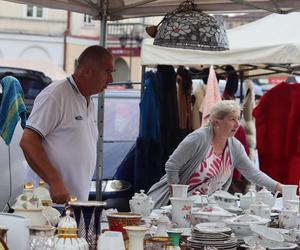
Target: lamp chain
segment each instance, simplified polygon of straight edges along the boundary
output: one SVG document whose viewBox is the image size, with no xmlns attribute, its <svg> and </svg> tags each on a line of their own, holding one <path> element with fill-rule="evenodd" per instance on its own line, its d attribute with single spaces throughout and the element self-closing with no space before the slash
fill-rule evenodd
<svg viewBox="0 0 300 250">
<path fill-rule="evenodd" d="M 195 9 L 194 0 L 186 0 L 182 2 L 179 6 L 174 12 L 176 12 L 176 13 L 190 10 L 194 10 Z"/>
<path fill-rule="evenodd" d="M 194 0 L 186 0 L 181 3 L 180 4 L 176 9 L 166 14 L 164 18 L 158 23 L 156 27 L 157 27 L 167 18 L 169 18 L 173 16 L 178 13 L 183 12 L 185 12 L 191 10 L 196 10 L 194 2 Z"/>
</svg>

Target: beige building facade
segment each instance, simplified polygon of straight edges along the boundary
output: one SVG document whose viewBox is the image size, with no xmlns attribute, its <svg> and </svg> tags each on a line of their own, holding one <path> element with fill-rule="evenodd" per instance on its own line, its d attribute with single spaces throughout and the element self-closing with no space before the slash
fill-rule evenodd
<svg viewBox="0 0 300 250">
<path fill-rule="evenodd" d="M 94 20 L 88 15 L 27 5 L 14 3 L 0 0 L 0 59 L 11 59 L 16 58 L 40 60 L 48 60 L 62 68 L 69 74 L 73 73 L 76 63 L 76 61 L 81 52 L 88 46 L 100 43 L 100 20 Z M 107 31 L 107 47 L 115 57 L 116 69 L 114 76 L 114 82 L 141 82 L 140 50 L 143 37 L 147 36 L 144 31 L 146 25 L 155 25 L 159 23 L 162 17 L 150 17 L 125 20 L 113 22 L 108 22 Z M 254 20 L 262 16 L 249 15 L 230 18 L 227 16 L 221 18 L 225 21 L 225 27 L 230 28 Z"/>
<path fill-rule="evenodd" d="M 0 0 L 0 60 L 16 59 L 50 61 L 70 74 L 74 71 L 77 59 L 81 52 L 88 46 L 100 43 L 100 21 L 94 20 L 88 15 L 60 10 L 51 9 L 14 3 Z M 120 82 L 139 82 L 141 78 L 140 53 L 141 41 L 143 36 L 144 28 L 143 23 L 145 19 L 135 19 L 110 23 L 108 23 L 107 47 L 115 57 L 116 69 L 114 76 L 115 81 Z M 123 34 L 127 35 L 127 40 L 125 45 L 121 44 L 119 39 Z M 137 42 L 136 37 L 139 38 Z"/>
</svg>

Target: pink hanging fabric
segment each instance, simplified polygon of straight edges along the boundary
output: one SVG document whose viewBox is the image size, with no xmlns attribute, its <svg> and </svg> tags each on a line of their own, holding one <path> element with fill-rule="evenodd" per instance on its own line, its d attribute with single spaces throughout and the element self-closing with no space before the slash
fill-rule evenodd
<svg viewBox="0 0 300 250">
<path fill-rule="evenodd" d="M 206 93 L 204 98 L 200 109 L 202 113 L 202 126 L 204 126 L 208 124 L 209 120 L 210 111 L 212 107 L 213 106 L 222 99 L 221 96 L 217 78 L 212 64 L 210 68 L 208 80 L 207 84 Z"/>
</svg>

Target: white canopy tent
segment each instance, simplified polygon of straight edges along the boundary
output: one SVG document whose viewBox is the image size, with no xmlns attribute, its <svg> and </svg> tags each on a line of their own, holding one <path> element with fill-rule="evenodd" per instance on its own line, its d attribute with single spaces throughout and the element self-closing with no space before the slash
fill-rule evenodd
<svg viewBox="0 0 300 250">
<path fill-rule="evenodd" d="M 227 31 L 230 50 L 218 52 L 212 51 L 206 51 L 169 48 L 153 45 L 153 39 L 144 39 L 141 52 L 141 59 L 142 65 L 152 66 L 157 64 L 174 65 L 197 66 L 201 64 L 212 64 L 216 65 L 235 64 L 261 64 L 266 63 L 279 64 L 300 63 L 300 35 L 298 25 L 300 22 L 300 13 L 291 13 L 286 15 L 272 14 L 256 21 Z"/>
<path fill-rule="evenodd" d="M 97 18 L 102 19 L 105 14 L 109 20 L 116 20 L 136 17 L 155 16 L 163 16 L 177 7 L 181 1 L 177 0 L 96 0 L 10 0 L 10 1 L 22 3 L 29 3 L 34 5 L 38 5 L 50 8 L 70 10 L 71 11 L 89 14 Z M 259 9 L 265 10 L 271 12 L 278 13 L 300 10 L 300 1 L 294 0 L 195 0 L 194 2 L 197 8 L 206 12 L 215 13 L 256 11 Z"/>
<path fill-rule="evenodd" d="M 100 43 L 102 46 L 106 46 L 106 28 L 107 20 L 118 20 L 127 18 L 164 15 L 178 7 L 180 1 L 176 0 L 8 0 L 14 2 L 29 4 L 50 8 L 61 9 L 88 14 L 93 16 L 101 20 L 101 28 Z M 300 10 L 300 1 L 290 0 L 194 0 L 197 9 L 212 13 L 238 12 L 255 11 L 260 9 L 275 13 L 286 13 Z M 103 145 L 103 122 L 98 122 L 99 137 L 98 144 L 97 165 L 96 170 L 97 174 L 96 197 L 97 200 L 101 199 L 101 185 L 103 158 L 102 159 Z M 103 108 L 104 98 L 103 94 L 99 94 L 98 109 L 98 121 L 103 121 Z"/>
</svg>

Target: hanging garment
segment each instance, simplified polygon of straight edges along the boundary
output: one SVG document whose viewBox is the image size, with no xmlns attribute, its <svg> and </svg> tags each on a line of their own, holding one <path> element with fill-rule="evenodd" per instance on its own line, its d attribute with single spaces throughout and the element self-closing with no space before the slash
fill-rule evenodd
<svg viewBox="0 0 300 250">
<path fill-rule="evenodd" d="M 206 85 L 202 84 L 200 84 L 195 90 L 193 94 L 195 98 L 195 102 L 192 108 L 192 129 L 195 130 L 201 127 L 201 124 L 202 118 L 200 118 L 200 108 L 206 92 Z"/>
<path fill-rule="evenodd" d="M 177 86 L 177 99 L 178 103 L 179 123 L 179 128 L 183 130 L 184 130 L 186 135 L 190 133 L 192 128 L 192 109 L 191 100 L 192 82 L 191 78 L 189 74 L 188 70 L 183 67 L 179 67 L 177 70 L 177 74 L 176 77 L 178 85 Z"/>
<path fill-rule="evenodd" d="M 253 161 L 255 162 L 255 154 L 256 146 L 255 133 L 256 135 L 255 128 L 255 122 L 252 115 L 255 104 L 255 95 L 254 91 L 253 82 L 249 79 L 248 79 L 244 82 L 245 94 L 246 92 L 243 102 L 243 118 L 242 123 L 246 134 L 247 144 L 249 148 L 249 158 Z"/>
<path fill-rule="evenodd" d="M 133 191 L 138 192 L 142 189 L 146 191 L 156 182 L 157 182 L 164 172 L 162 171 L 161 164 L 161 160 L 162 150 L 160 140 L 160 118 L 159 105 L 156 93 L 156 75 L 151 71 L 145 73 L 145 79 L 143 95 L 141 99 L 140 108 L 140 126 L 139 137 L 137 138 L 135 146 L 131 149 L 129 153 L 119 166 L 114 177 L 116 178 L 128 181 L 132 184 Z"/>
<path fill-rule="evenodd" d="M 210 111 L 213 105 L 222 100 L 218 84 L 218 81 L 214 70 L 213 65 L 211 65 L 207 84 L 206 93 L 203 101 L 201 106 L 202 118 L 202 123 L 201 125 L 202 127 L 208 124 L 209 120 Z"/>
<path fill-rule="evenodd" d="M 270 90 L 262 97 L 257 107 L 254 109 L 253 114 L 256 120 L 256 132 L 257 146 L 259 157 L 260 169 L 267 174 L 278 181 L 285 184 L 299 184 L 300 168 L 300 115 L 300 85 L 298 84 L 281 83 Z"/>
<path fill-rule="evenodd" d="M 157 78 L 157 87 L 158 91 L 157 94 L 159 98 L 160 114 L 161 141 L 163 152 L 161 164 L 162 172 L 165 168 L 165 164 L 169 157 L 177 147 L 181 140 L 183 139 L 179 129 L 179 120 L 177 99 L 176 84 L 176 74 L 173 66 L 165 65 L 158 65 L 156 74 Z"/>
<path fill-rule="evenodd" d="M 2 79 L 2 93 L 2 98 L 0 108 L 0 135 L 8 146 L 11 141 L 14 131 L 19 119 L 21 119 L 21 126 L 25 129 L 26 121 L 26 107 L 23 100 L 24 94 L 21 86 L 19 81 L 15 77 L 7 76 Z"/>
</svg>

